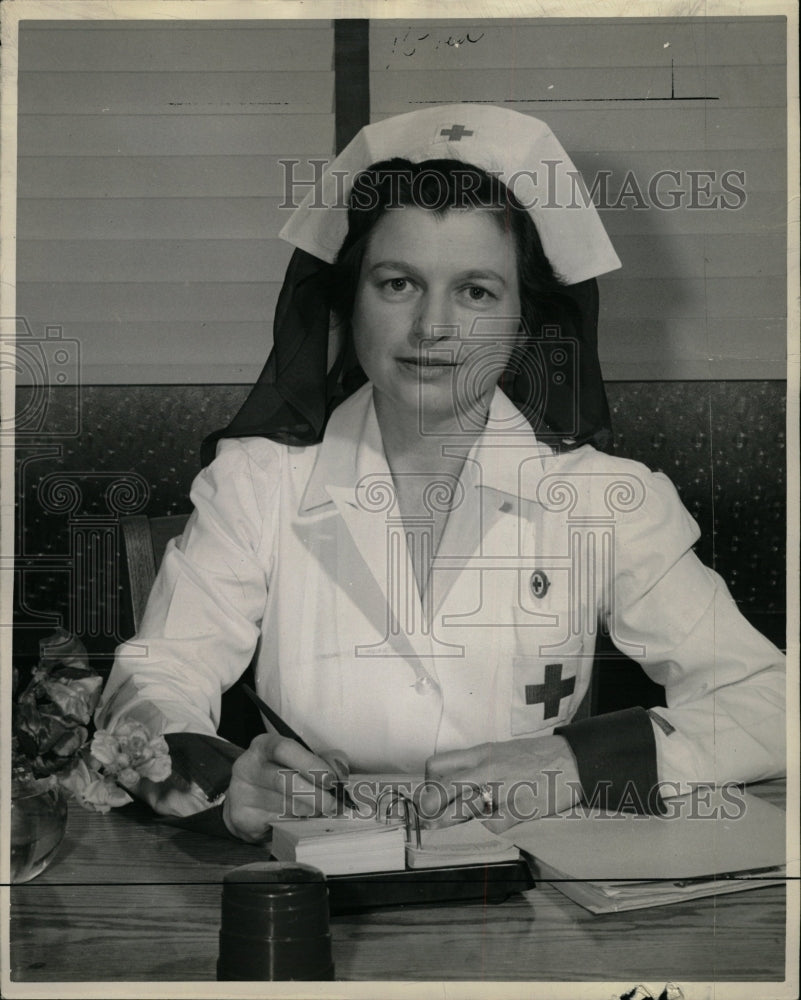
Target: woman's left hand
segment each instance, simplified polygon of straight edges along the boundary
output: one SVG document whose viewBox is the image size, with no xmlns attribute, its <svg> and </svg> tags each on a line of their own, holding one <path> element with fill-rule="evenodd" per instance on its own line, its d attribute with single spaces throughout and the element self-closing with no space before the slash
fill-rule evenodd
<svg viewBox="0 0 801 1000">
<path fill-rule="evenodd" d="M 431 821 L 431 825 L 447 825 L 474 817 L 482 818 L 490 829 L 499 832 L 521 821 L 538 818 L 567 810 L 581 799 L 581 787 L 575 759 L 565 738 L 556 735 L 480 744 L 470 748 L 436 754 L 426 761 L 426 787 L 421 791 L 418 805 L 422 818 Z"/>
</svg>

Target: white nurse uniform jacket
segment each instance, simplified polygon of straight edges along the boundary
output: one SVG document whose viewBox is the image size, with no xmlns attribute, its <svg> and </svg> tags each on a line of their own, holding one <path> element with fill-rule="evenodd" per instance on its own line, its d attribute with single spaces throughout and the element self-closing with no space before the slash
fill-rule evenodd
<svg viewBox="0 0 801 1000">
<path fill-rule="evenodd" d="M 221 442 L 216 460 L 195 479 L 191 495 L 196 508 L 182 537 L 169 545 L 137 637 L 121 646 L 98 713 L 97 724 L 109 726 L 142 702 L 158 713 L 164 732 L 215 733 L 222 694 L 253 659 L 258 692 L 316 751 L 338 746 L 349 754 L 354 770 L 419 772 L 434 752 L 544 733 L 569 723 L 589 685 L 597 629 L 607 628 L 615 644 L 666 689 L 667 708 L 658 710 L 652 722 L 658 777 L 666 783 L 752 781 L 784 772 L 785 680 L 781 653 L 743 619 L 720 577 L 702 565 L 691 550 L 700 533 L 666 476 L 585 446 L 562 455 L 537 442 L 529 425 L 500 389 L 496 389 L 487 425 L 471 448 L 455 437 L 445 445 L 451 454 L 466 453 L 462 476 L 430 489 L 414 533 L 414 544 L 428 545 L 427 522 L 437 505 L 450 504 L 451 512 L 422 600 L 415 584 L 404 523 L 399 520 L 368 383 L 333 413 L 321 444 L 294 448 L 259 437 Z M 613 727 L 598 739 L 624 739 Z"/>
</svg>

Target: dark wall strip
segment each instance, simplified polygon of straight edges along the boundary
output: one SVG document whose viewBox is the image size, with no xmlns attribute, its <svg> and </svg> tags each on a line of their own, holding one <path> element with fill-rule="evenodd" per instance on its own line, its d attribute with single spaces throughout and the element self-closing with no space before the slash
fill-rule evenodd
<svg viewBox="0 0 801 1000">
<path fill-rule="evenodd" d="M 369 123 L 370 109 L 369 76 L 369 21 L 365 19 L 343 19 L 334 21 L 335 118 L 336 153 L 340 153 L 362 127 Z"/>
</svg>

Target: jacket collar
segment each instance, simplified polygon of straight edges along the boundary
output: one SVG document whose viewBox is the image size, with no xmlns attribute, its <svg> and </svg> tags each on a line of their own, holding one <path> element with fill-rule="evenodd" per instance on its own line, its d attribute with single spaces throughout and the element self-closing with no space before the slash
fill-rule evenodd
<svg viewBox="0 0 801 1000">
<path fill-rule="evenodd" d="M 371 383 L 367 383 L 340 405 L 331 416 L 322 442 L 317 447 L 316 460 L 300 505 L 300 513 L 310 512 L 333 502 L 330 490 L 353 489 L 366 477 L 390 476 L 374 406 Z M 551 448 L 538 440 L 526 419 L 500 388 L 496 388 L 490 407 L 487 423 L 478 439 L 467 449 L 456 436 L 443 446 L 453 455 L 465 453 L 465 484 L 493 490 L 517 498 L 525 499 L 531 496 L 532 473 L 535 479 L 544 472 L 546 460 L 554 453 Z M 521 490 L 521 461 L 526 458 L 526 490 Z"/>
</svg>

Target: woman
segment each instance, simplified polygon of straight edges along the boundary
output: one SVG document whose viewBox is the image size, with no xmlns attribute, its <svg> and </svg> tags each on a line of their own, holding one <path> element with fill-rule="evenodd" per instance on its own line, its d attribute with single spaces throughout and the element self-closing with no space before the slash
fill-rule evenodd
<svg viewBox="0 0 801 1000">
<path fill-rule="evenodd" d="M 318 794 L 347 770 L 426 772 L 455 804 L 487 801 L 499 825 L 568 808 L 579 798 L 652 811 L 693 782 L 748 781 L 778 775 L 784 769 L 784 680 L 781 654 L 741 618 L 722 581 L 691 553 L 699 532 L 666 477 L 584 446 L 543 445 L 532 429 L 543 311 L 561 289 L 618 265 L 593 208 L 576 204 L 572 164 L 543 124 L 504 109 L 460 106 L 413 113 L 362 131 L 282 233 L 318 260 L 334 260 L 319 301 L 331 300 L 335 324 L 314 341 L 328 353 L 312 404 L 287 377 L 265 431 L 252 400 L 193 487 L 194 514 L 182 539 L 168 550 L 138 637 L 121 648 L 97 718 L 102 726 L 132 716 L 161 731 L 215 732 L 221 692 L 235 682 L 255 653 L 256 688 L 315 751 L 272 735 L 257 738 L 235 763 L 222 810 L 227 828 L 243 840 L 263 840 L 275 815 L 333 810 L 334 799 Z M 668 708 L 653 714 L 637 709 L 571 723 L 588 686 L 598 619 L 618 645 L 666 689 Z M 190 812 L 208 805 L 207 797 L 174 783 L 139 790 L 160 812 Z M 351 371 L 354 356 L 368 381 L 327 414 L 326 380 Z M 298 441 L 322 408 L 323 441 L 305 446 L 283 443 L 294 418 Z M 331 193 L 343 176 L 356 177 L 348 194 L 347 230 Z"/>
</svg>

